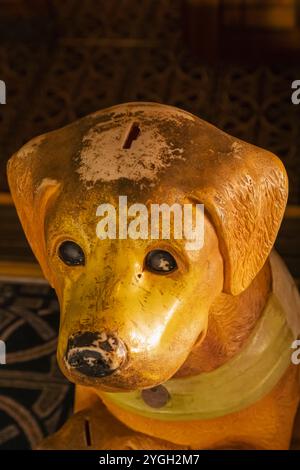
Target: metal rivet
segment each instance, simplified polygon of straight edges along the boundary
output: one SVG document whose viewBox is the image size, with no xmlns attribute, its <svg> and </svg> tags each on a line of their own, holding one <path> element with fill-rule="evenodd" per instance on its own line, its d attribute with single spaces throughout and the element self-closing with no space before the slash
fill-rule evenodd
<svg viewBox="0 0 300 470">
<path fill-rule="evenodd" d="M 158 386 L 148 389 L 143 390 L 141 393 L 142 398 L 147 405 L 153 408 L 160 408 L 166 405 L 170 398 L 170 395 L 167 389 L 162 385 L 158 385 Z"/>
</svg>

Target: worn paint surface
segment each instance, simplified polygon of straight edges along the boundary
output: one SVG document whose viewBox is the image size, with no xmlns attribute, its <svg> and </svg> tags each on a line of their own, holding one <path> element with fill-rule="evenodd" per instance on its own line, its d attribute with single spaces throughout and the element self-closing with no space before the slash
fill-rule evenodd
<svg viewBox="0 0 300 470">
<path fill-rule="evenodd" d="M 187 376 L 217 367 L 242 348 L 260 315 L 270 290 L 271 279 L 266 262 L 274 242 L 285 208 L 288 190 L 286 173 L 282 164 L 273 154 L 234 138 L 196 117 L 175 108 L 153 103 L 129 103 L 100 111 L 63 128 L 33 140 L 13 156 L 8 165 L 9 184 L 24 230 L 45 275 L 58 294 L 61 308 L 61 320 L 58 349 L 58 360 L 63 371 L 69 379 L 79 384 L 91 386 L 99 392 L 143 389 L 155 386 L 175 375 Z M 117 204 L 119 195 L 128 195 L 128 203 L 174 203 L 199 202 L 205 205 L 205 242 L 203 249 L 193 252 L 186 250 L 186 240 L 99 240 L 96 236 L 96 209 L 100 203 Z M 67 367 L 64 360 L 69 339 L 75 333 L 85 331 L 105 332 L 121 339 L 127 349 L 127 360 L 113 373 L 105 377 L 84 377 Z M 167 250 L 177 259 L 178 270 L 161 277 L 144 269 L 144 259 L 148 252 L 157 248 Z M 284 438 L 278 445 L 288 442 L 292 419 L 299 398 L 292 399 L 284 414 L 279 413 L 283 403 L 275 405 L 273 395 L 264 407 L 271 413 L 269 437 L 284 422 Z M 82 247 L 86 260 L 85 266 L 70 267 L 63 264 L 58 256 L 58 246 L 65 240 L 73 240 Z M 133 417 L 124 417 L 134 430 L 136 425 L 143 433 L 151 433 L 148 423 L 141 423 Z M 217 423 L 206 443 L 218 444 L 224 423 Z M 289 402 L 289 394 L 294 393 L 294 376 L 290 375 L 291 388 L 284 388 L 284 399 Z M 155 429 L 155 438 L 160 432 L 166 437 L 166 428 Z M 122 411 L 113 409 L 113 413 L 121 418 Z M 140 131 L 131 136 L 133 126 Z M 240 419 L 246 428 L 245 418 Z"/>
</svg>

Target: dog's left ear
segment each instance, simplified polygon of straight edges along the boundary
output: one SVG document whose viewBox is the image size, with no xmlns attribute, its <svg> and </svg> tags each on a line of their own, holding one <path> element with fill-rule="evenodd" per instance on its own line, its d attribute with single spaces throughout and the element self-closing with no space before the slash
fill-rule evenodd
<svg viewBox="0 0 300 470">
<path fill-rule="evenodd" d="M 235 139 L 230 152 L 222 154 L 219 158 L 213 157 L 203 170 L 201 179 L 203 183 L 194 194 L 198 201 L 202 202 L 214 225 L 219 238 L 220 250 L 223 256 L 225 268 L 224 277 L 224 292 L 234 295 L 237 295 L 247 288 L 265 263 L 274 243 L 283 217 L 288 195 L 288 181 L 285 169 L 281 161 L 272 153 Z"/>
<path fill-rule="evenodd" d="M 37 156 L 33 151 L 31 155 L 26 156 L 19 151 L 9 161 L 7 167 L 8 182 L 16 209 L 27 239 L 43 271 L 45 277 L 52 286 L 53 284 L 51 272 L 48 262 L 45 241 L 45 219 L 48 209 L 55 200 L 60 191 L 60 183 L 54 179 L 48 178 L 38 177 L 38 170 Z"/>
</svg>

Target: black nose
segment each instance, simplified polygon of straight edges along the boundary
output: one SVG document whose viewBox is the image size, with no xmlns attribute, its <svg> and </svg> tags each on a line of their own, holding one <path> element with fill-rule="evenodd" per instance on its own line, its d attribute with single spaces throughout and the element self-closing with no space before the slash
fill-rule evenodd
<svg viewBox="0 0 300 470">
<path fill-rule="evenodd" d="M 111 374 L 119 368 L 123 363 L 126 357 L 126 349 L 122 341 L 116 337 L 105 332 L 79 332 L 69 337 L 65 358 L 65 362 L 68 369 L 76 371 L 86 376 L 93 377 L 103 377 Z"/>
</svg>

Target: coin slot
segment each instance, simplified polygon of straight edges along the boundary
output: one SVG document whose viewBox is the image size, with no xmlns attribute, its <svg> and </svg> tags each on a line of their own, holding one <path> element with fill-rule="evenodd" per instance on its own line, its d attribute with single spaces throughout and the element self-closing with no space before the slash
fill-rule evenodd
<svg viewBox="0 0 300 470">
<path fill-rule="evenodd" d="M 132 145 L 133 141 L 135 141 L 138 137 L 139 136 L 141 131 L 138 123 L 135 122 L 131 124 L 130 128 L 123 144 L 123 149 L 130 149 Z"/>
<path fill-rule="evenodd" d="M 88 419 L 85 419 L 84 424 L 84 430 L 86 443 L 87 447 L 91 447 L 92 446 L 92 442 L 91 433 L 90 423 Z"/>
</svg>

